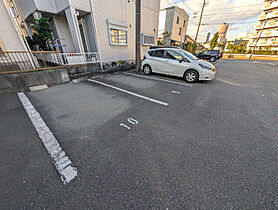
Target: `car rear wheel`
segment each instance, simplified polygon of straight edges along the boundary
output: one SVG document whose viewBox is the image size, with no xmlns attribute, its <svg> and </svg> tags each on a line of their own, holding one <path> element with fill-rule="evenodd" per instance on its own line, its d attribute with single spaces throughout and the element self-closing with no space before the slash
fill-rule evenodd
<svg viewBox="0 0 278 210">
<path fill-rule="evenodd" d="M 150 66 L 149 65 L 145 65 L 144 64 L 143 69 L 144 74 L 149 75 L 152 73 L 152 70 Z"/>
<path fill-rule="evenodd" d="M 216 58 L 215 57 L 211 57 L 210 60 L 211 62 L 215 62 L 216 60 Z"/>
<path fill-rule="evenodd" d="M 184 77 L 185 81 L 189 83 L 193 83 L 198 81 L 199 79 L 199 75 L 197 71 L 193 70 L 189 70 L 185 72 Z"/>
</svg>

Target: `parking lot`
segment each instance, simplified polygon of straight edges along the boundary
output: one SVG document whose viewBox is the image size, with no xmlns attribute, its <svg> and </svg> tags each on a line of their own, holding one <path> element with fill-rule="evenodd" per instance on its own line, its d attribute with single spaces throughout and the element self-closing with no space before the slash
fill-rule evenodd
<svg viewBox="0 0 278 210">
<path fill-rule="evenodd" d="M 0 96 L 0 161 L 1 209 L 64 209 L 68 208 L 81 209 L 216 209 L 239 209 L 278 208 L 278 145 L 277 140 L 278 126 L 278 67 L 276 63 L 247 61 L 222 60 L 215 63 L 217 70 L 217 78 L 212 81 L 189 84 L 178 78 L 157 75 L 145 76 L 136 72 L 118 73 L 90 79 L 83 82 L 66 84 L 38 91 L 24 93 L 25 95 L 12 94 Z M 64 154 L 62 158 L 54 157 L 56 150 Z"/>
</svg>

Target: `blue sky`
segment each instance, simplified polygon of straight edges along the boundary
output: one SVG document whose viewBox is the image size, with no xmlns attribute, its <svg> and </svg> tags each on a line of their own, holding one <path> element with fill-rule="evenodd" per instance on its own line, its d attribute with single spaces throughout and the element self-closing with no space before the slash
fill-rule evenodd
<svg viewBox="0 0 278 210">
<path fill-rule="evenodd" d="M 207 33 L 209 32 L 214 33 L 217 31 L 218 25 L 225 22 L 230 25 L 228 33 L 226 38 L 233 38 L 237 36 L 237 35 L 241 35 L 248 31 L 252 31 L 257 21 L 257 19 L 261 12 L 261 8 L 265 5 L 263 0 L 206 0 L 207 4 L 205 8 L 202 23 L 200 30 L 200 35 L 198 41 L 204 41 Z M 176 5 L 184 9 L 189 14 L 190 18 L 188 30 L 188 34 L 193 37 L 195 36 L 197 26 L 200 14 L 201 7 L 204 0 L 161 0 L 161 7 L 164 8 L 168 6 Z M 197 16 L 193 14 L 197 12 Z"/>
</svg>

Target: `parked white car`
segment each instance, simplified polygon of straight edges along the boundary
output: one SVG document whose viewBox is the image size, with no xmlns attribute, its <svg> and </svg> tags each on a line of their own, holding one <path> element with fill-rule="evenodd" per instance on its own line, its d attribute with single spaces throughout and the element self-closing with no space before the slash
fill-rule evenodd
<svg viewBox="0 0 278 210">
<path fill-rule="evenodd" d="M 184 78 L 187 82 L 191 83 L 196 82 L 200 80 L 211 80 L 215 78 L 216 74 L 216 70 L 215 66 L 208 62 L 207 61 L 201 60 L 192 54 L 184 50 L 176 48 L 157 48 L 155 49 L 148 50 L 146 54 L 142 63 L 142 67 L 143 71 L 146 75 L 153 73 L 157 73 L 174 76 L 180 77 Z"/>
</svg>

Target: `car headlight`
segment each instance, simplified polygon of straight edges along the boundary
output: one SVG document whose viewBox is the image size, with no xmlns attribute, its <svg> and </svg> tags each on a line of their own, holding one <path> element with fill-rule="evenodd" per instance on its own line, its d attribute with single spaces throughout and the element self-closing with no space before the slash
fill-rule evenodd
<svg viewBox="0 0 278 210">
<path fill-rule="evenodd" d="M 212 72 L 212 68 L 208 66 L 203 64 L 199 64 L 199 67 L 200 65 L 203 69 L 207 70 L 211 70 Z"/>
</svg>

